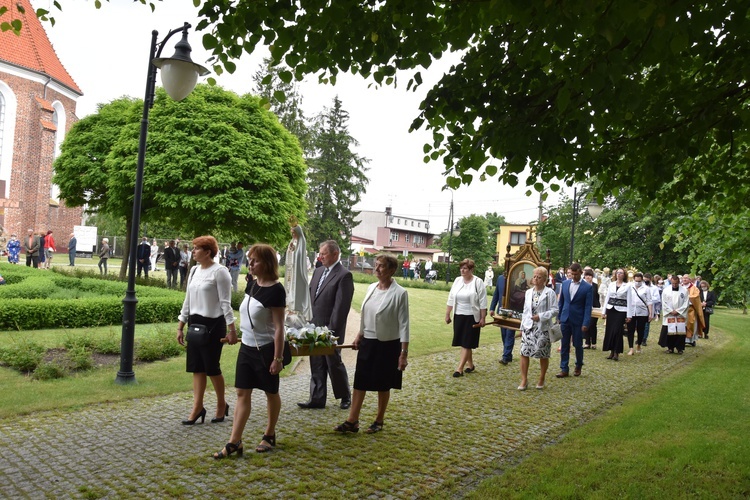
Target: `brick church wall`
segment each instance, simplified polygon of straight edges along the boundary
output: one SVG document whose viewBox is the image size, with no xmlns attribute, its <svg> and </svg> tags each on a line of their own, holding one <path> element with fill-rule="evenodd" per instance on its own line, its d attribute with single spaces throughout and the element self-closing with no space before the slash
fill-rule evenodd
<svg viewBox="0 0 750 500">
<path fill-rule="evenodd" d="M 9 198 L 5 204 L 12 206 L 5 208 L 4 225 L 7 234 L 14 233 L 20 237 L 26 235 L 28 229 L 33 229 L 38 233 L 52 229 L 58 250 L 66 251 L 68 238 L 75 225 L 80 225 L 82 220 L 82 207 L 67 207 L 61 200 L 58 206 L 50 201 L 50 189 L 55 148 L 55 127 L 52 122 L 53 110 L 51 103 L 58 101 L 63 105 L 66 116 L 65 122 L 67 132 L 77 120 L 74 100 L 40 83 L 1 72 L 0 77 L 15 93 L 17 100 L 16 125 L 13 146 L 13 159 L 10 183 Z"/>
</svg>

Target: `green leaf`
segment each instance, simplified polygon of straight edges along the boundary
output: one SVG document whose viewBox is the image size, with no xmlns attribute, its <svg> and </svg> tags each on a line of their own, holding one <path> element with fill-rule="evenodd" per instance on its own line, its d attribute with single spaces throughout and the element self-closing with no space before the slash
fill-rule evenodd
<svg viewBox="0 0 750 500">
<path fill-rule="evenodd" d="M 278 102 L 282 103 L 286 102 L 286 95 L 283 91 L 279 90 L 273 92 L 273 96 Z"/>
</svg>

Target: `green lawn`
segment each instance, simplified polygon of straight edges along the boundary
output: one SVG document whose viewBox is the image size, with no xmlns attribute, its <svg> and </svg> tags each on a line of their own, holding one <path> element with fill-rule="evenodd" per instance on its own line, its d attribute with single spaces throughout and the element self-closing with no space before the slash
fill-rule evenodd
<svg viewBox="0 0 750 500">
<path fill-rule="evenodd" d="M 727 346 L 662 379 L 650 390 L 636 393 L 595 420 L 571 430 L 561 441 L 484 481 L 468 497 L 478 499 L 489 498 L 747 498 L 750 494 L 750 376 L 750 340 L 747 335 L 749 319 L 736 310 L 722 310 L 712 318 L 713 336 L 728 335 L 731 339 Z"/>
<path fill-rule="evenodd" d="M 184 373 L 185 360 L 183 356 L 159 362 L 136 364 L 134 368 L 137 384 L 126 386 L 117 385 L 114 381 L 119 367 L 119 362 L 54 381 L 37 381 L 8 367 L 0 367 L 0 418 L 44 410 L 61 410 L 79 405 L 169 394 L 187 390 L 189 379 Z M 409 289 L 411 328 L 410 358 L 450 349 L 452 327 L 444 323 L 446 292 L 426 289 Z M 85 335 L 100 336 L 121 336 L 121 325 L 102 327 L 0 332 L 0 347 L 6 347 L 22 339 L 30 339 L 49 348 L 60 348 L 68 336 Z M 234 380 L 235 362 L 238 350 L 236 346 L 225 346 L 222 358 L 222 368 L 227 381 Z M 135 338 L 151 335 L 157 329 L 176 328 L 176 323 L 136 325 Z M 355 311 L 360 309 L 367 285 L 356 283 L 353 304 Z M 483 334 L 483 345 L 500 342 L 499 329 L 487 328 Z"/>
</svg>

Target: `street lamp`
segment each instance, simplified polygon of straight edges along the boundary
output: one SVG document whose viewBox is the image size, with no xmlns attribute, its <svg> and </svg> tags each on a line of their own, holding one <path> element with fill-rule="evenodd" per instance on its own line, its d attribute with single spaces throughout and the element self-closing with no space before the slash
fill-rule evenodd
<svg viewBox="0 0 750 500">
<path fill-rule="evenodd" d="M 570 258 L 569 265 L 573 263 L 575 235 L 575 227 L 580 200 L 584 195 L 586 193 L 581 193 L 579 198 L 576 187 L 574 187 L 572 220 L 570 250 Z M 587 204 L 588 212 L 591 218 L 595 220 L 603 212 L 603 207 L 593 201 Z"/>
<path fill-rule="evenodd" d="M 185 22 L 182 27 L 171 30 L 163 40 L 157 43 L 158 32 L 153 30 L 149 55 L 146 87 L 140 133 L 132 217 L 131 222 L 128 260 L 128 286 L 123 303 L 124 307 L 122 329 L 120 369 L 117 374 L 115 382 L 121 384 L 135 383 L 135 375 L 133 371 L 134 337 L 137 299 L 135 291 L 136 257 L 140 220 L 146 147 L 147 141 L 149 112 L 154 103 L 156 76 L 157 69 L 161 69 L 162 83 L 166 92 L 172 98 L 179 101 L 188 96 L 195 87 L 198 76 L 204 76 L 210 73 L 208 69 L 193 62 L 190 56 L 191 48 L 187 40 L 187 33 L 191 25 Z M 182 32 L 182 38 L 175 46 L 175 54 L 169 58 L 161 58 L 161 53 L 167 41 L 177 32 Z"/>
</svg>

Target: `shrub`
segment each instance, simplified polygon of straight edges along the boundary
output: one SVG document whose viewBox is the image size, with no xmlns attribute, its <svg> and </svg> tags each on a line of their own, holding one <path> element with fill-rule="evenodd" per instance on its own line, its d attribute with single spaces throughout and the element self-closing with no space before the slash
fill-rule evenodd
<svg viewBox="0 0 750 500">
<path fill-rule="evenodd" d="M 33 373 L 33 378 L 40 380 L 46 380 L 57 379 L 65 377 L 66 371 L 64 367 L 58 363 L 54 362 L 46 363 L 46 362 L 37 366 Z"/>
<path fill-rule="evenodd" d="M 164 328 L 160 328 L 155 335 L 138 339 L 135 344 L 135 358 L 141 361 L 149 362 L 178 356 L 182 353 L 183 349 L 176 341 L 170 330 Z"/>
<path fill-rule="evenodd" d="M 46 347 L 32 341 L 22 340 L 13 346 L 0 350 L 0 362 L 10 367 L 23 372 L 30 372 L 36 369 L 41 362 L 46 352 Z"/>
<path fill-rule="evenodd" d="M 88 334 L 76 335 L 72 335 L 68 334 L 63 342 L 63 346 L 68 350 L 72 350 L 76 348 L 82 348 L 92 350 L 95 346 L 95 341 L 92 335 Z"/>
<path fill-rule="evenodd" d="M 121 338 L 113 332 L 111 332 L 104 337 L 96 339 L 93 346 L 93 350 L 102 354 L 108 354 L 119 355 L 121 350 Z"/>
<path fill-rule="evenodd" d="M 67 355 L 66 355 L 72 370 L 81 371 L 92 369 L 94 364 L 91 350 L 81 346 L 76 346 L 68 350 Z"/>
</svg>

